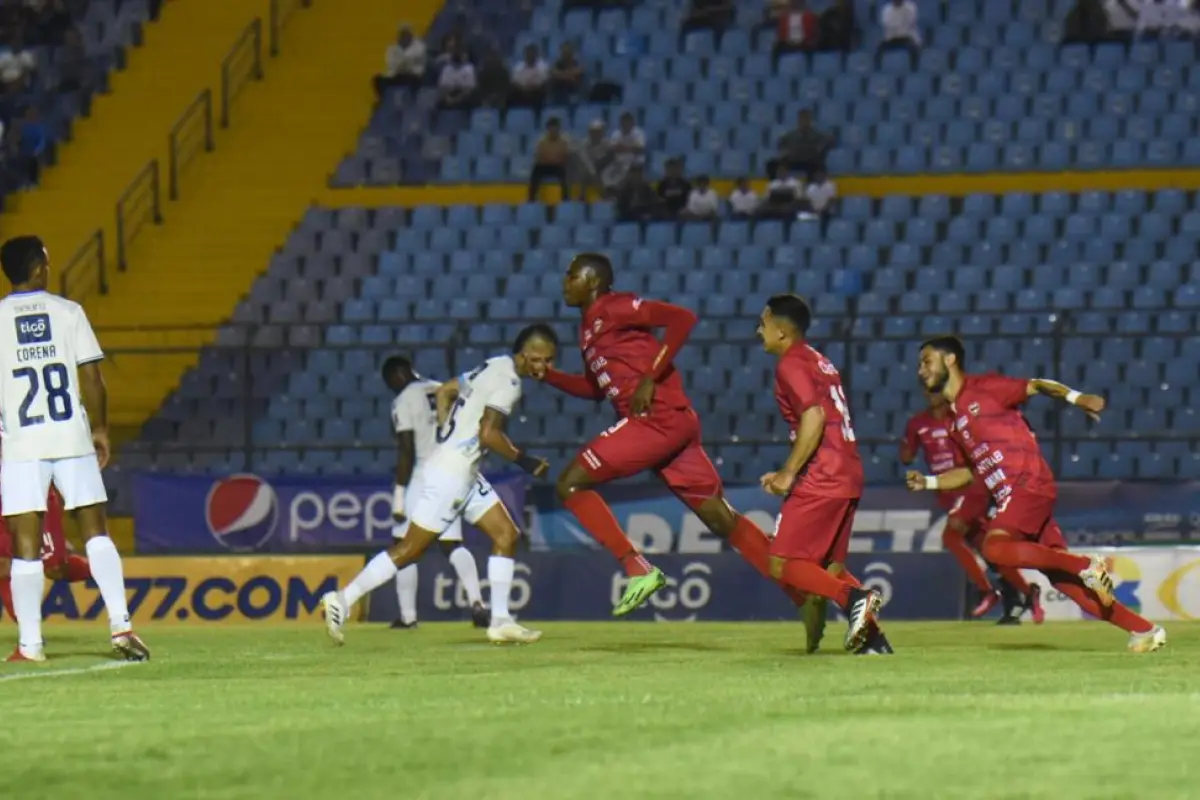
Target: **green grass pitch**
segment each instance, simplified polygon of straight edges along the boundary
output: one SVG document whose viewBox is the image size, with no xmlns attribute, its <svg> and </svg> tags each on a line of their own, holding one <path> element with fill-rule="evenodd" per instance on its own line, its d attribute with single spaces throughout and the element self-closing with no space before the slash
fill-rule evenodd
<svg viewBox="0 0 1200 800">
<path fill-rule="evenodd" d="M 426 625 L 412 632 L 354 625 L 340 650 L 328 642 L 319 624 L 305 627 L 147 628 L 143 632 L 156 657 L 148 664 L 106 669 L 104 626 L 48 626 L 48 665 L 0 665 L 2 796 L 64 800 L 112 798 L 329 798 L 337 800 L 639 798 L 1172 798 L 1200 794 L 1199 624 L 1169 624 L 1170 646 L 1157 654 L 1127 654 L 1124 634 L 1108 626 L 1081 623 L 1000 628 L 980 623 L 890 624 L 895 657 L 850 657 L 839 652 L 841 626 L 830 623 L 827 653 L 805 656 L 800 624 L 563 624 L 546 624 L 543 642 L 520 648 L 491 646 L 465 624 Z"/>
</svg>

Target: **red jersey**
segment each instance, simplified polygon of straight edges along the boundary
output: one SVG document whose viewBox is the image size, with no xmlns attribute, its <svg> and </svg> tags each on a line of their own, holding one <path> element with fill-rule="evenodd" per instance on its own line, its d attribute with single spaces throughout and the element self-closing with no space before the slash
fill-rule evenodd
<svg viewBox="0 0 1200 800">
<path fill-rule="evenodd" d="M 938 417 L 928 408 L 910 417 L 904 435 L 904 449 L 909 453 L 921 453 L 932 474 L 938 475 L 960 467 L 971 467 L 964 454 L 953 437 L 952 430 L 955 417 L 948 407 L 943 417 Z M 988 491 L 981 481 L 973 481 L 966 489 L 937 492 L 937 499 L 940 506 L 947 509 L 952 508 L 962 496 L 978 494 L 987 495 Z"/>
<path fill-rule="evenodd" d="M 961 391 L 951 405 L 956 415 L 952 431 L 955 439 L 965 454 L 975 475 L 990 491 L 996 505 L 1002 507 L 1015 487 L 1030 493 L 1055 498 L 1057 494 L 1055 479 L 1041 452 L 1037 439 L 1018 407 L 1028 399 L 1028 381 L 995 374 L 965 375 Z"/>
<path fill-rule="evenodd" d="M 826 497 L 841 498 L 857 498 L 861 496 L 864 483 L 864 474 L 839 373 L 831 362 L 807 343 L 796 343 L 779 359 L 776 370 L 775 396 L 781 412 L 789 427 L 791 442 L 795 440 L 801 415 L 808 409 L 820 405 L 825 412 L 825 429 L 818 447 L 800 474 L 792 490 L 793 494 L 818 493 Z"/>
<path fill-rule="evenodd" d="M 580 340 L 587 378 L 611 400 L 620 417 L 628 417 L 631 398 L 642 379 L 649 373 L 664 344 L 650 329 L 661 324 L 659 315 L 654 312 L 664 305 L 646 300 L 629 293 L 607 293 L 597 298 L 581 317 Z M 690 409 L 691 403 L 684 390 L 681 376 L 674 366 L 670 366 L 658 381 L 651 411 Z"/>
</svg>

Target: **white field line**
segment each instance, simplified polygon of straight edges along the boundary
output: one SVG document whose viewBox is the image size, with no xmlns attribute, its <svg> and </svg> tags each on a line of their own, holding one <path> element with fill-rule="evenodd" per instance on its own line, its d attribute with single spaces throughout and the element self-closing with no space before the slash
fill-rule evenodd
<svg viewBox="0 0 1200 800">
<path fill-rule="evenodd" d="M 114 670 L 137 665 L 142 662 L 126 661 L 113 661 L 90 666 L 55 670 L 37 670 L 4 675 L 0 675 L 0 682 L 33 679 L 78 675 L 96 672 Z"/>
</svg>

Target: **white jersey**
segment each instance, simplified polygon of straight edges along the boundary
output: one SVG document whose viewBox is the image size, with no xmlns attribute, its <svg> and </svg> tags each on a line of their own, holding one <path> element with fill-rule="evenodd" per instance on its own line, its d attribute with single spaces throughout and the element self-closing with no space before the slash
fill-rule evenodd
<svg viewBox="0 0 1200 800">
<path fill-rule="evenodd" d="M 13 293 L 0 301 L 0 430 L 3 438 L 3 457 L 5 461 L 42 461 L 95 454 L 90 425 L 80 398 L 77 365 L 102 360 L 104 355 L 84 311 L 79 304 L 44 291 Z"/>
<path fill-rule="evenodd" d="M 521 384 L 512 357 L 507 355 L 490 358 L 478 367 L 458 377 L 459 395 L 452 408 L 445 424 L 439 428 L 437 436 L 438 446 L 430 460 L 449 467 L 466 465 L 475 470 L 484 455 L 480 445 L 479 430 L 486 409 L 492 408 L 506 415 L 510 414 L 521 396 Z"/>
<path fill-rule="evenodd" d="M 391 412 L 394 433 L 412 431 L 414 436 L 415 452 L 414 471 L 421 466 L 437 447 L 436 391 L 440 384 L 437 380 L 419 379 L 410 383 L 393 401 Z"/>
</svg>

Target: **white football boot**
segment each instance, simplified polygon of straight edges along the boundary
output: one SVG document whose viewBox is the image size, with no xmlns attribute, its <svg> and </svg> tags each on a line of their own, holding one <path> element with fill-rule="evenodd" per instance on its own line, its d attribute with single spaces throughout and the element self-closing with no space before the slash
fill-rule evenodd
<svg viewBox="0 0 1200 800">
<path fill-rule="evenodd" d="M 1153 629 L 1144 633 L 1131 633 L 1128 645 L 1130 651 L 1136 653 L 1149 653 L 1166 646 L 1167 642 L 1167 635 L 1163 626 L 1155 625 Z"/>
<path fill-rule="evenodd" d="M 326 593 L 321 600 L 321 608 L 324 617 L 327 634 L 334 643 L 338 645 L 344 644 L 344 626 L 348 616 L 348 609 L 343 594 L 339 591 L 332 591 Z"/>
<path fill-rule="evenodd" d="M 500 618 L 492 620 L 487 630 L 487 636 L 489 641 L 495 644 L 502 644 L 513 643 L 524 644 L 537 642 L 542 637 L 542 632 L 526 628 L 520 625 L 514 620 L 510 618 Z"/>
</svg>

